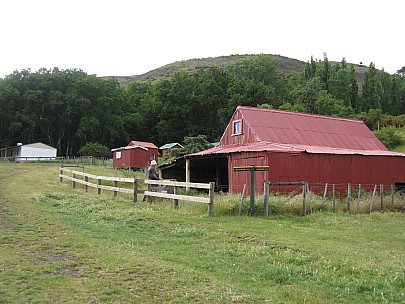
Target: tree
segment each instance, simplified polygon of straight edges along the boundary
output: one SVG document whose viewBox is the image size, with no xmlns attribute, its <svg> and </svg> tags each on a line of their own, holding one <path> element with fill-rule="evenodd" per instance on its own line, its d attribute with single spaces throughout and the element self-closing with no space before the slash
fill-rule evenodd
<svg viewBox="0 0 405 304">
<path fill-rule="evenodd" d="M 323 64 L 320 77 L 323 85 L 323 87 L 328 93 L 329 91 L 329 86 L 330 72 L 331 68 L 329 63 L 328 58 L 326 53 L 324 53 L 324 57 Z"/>
<path fill-rule="evenodd" d="M 189 137 L 185 137 L 183 143 L 183 148 L 173 150 L 172 152 L 173 156 L 179 157 L 180 156 L 198 152 L 206 150 L 212 147 L 212 143 L 211 145 L 207 140 L 207 137 L 204 135 L 197 135 L 199 136 Z"/>
<path fill-rule="evenodd" d="M 17 142 L 28 142 L 41 141 L 57 148 L 59 155 L 75 155 L 85 141 L 96 141 L 111 146 L 119 144 L 128 136 L 122 122 L 124 118 L 127 105 L 123 90 L 115 80 L 105 80 L 92 75 L 88 75 L 80 70 L 62 70 L 55 68 L 51 70 L 41 69 L 36 72 L 28 70 L 16 71 L 0 82 L 0 141 L 5 145 L 15 144 Z"/>
<path fill-rule="evenodd" d="M 262 83 L 267 86 L 273 87 L 277 87 L 277 70 L 278 62 L 273 56 L 269 55 L 259 55 L 252 59 L 247 59 L 241 60 L 227 67 L 227 71 L 232 75 L 239 79 L 248 80 L 258 83 Z"/>
<path fill-rule="evenodd" d="M 367 112 L 362 112 L 357 115 L 357 117 L 361 120 L 372 130 L 379 130 L 380 128 L 380 122 L 383 116 L 383 113 L 381 109 L 371 109 L 366 113 Z"/>
<path fill-rule="evenodd" d="M 377 74 L 374 63 L 370 63 L 370 65 L 365 75 L 363 86 L 362 85 L 361 105 L 360 109 L 364 111 L 368 111 L 370 109 L 381 109 L 381 105 L 379 101 L 377 90 Z"/>
<path fill-rule="evenodd" d="M 317 66 L 317 64 L 312 55 L 311 56 L 310 62 L 307 62 L 305 65 L 304 72 L 304 76 L 306 80 L 308 80 L 316 76 Z"/>
<path fill-rule="evenodd" d="M 392 149 L 399 145 L 403 144 L 404 142 L 402 138 L 397 132 L 398 128 L 391 126 L 390 127 L 386 127 L 374 132 L 376 136 L 387 148 Z"/>
<path fill-rule="evenodd" d="M 355 106 L 356 102 L 356 98 L 352 98 L 357 95 L 358 87 L 354 69 L 351 64 L 350 69 L 346 63 L 345 58 L 343 58 L 340 64 L 336 64 L 332 69 L 332 72 L 329 81 L 329 92 L 336 98 L 344 101 L 345 106 Z"/>
<path fill-rule="evenodd" d="M 79 149 L 79 154 L 87 156 L 100 157 L 111 157 L 111 151 L 108 147 L 104 145 L 99 143 L 87 142 L 84 146 Z"/>
<path fill-rule="evenodd" d="M 391 114 L 394 115 L 400 115 L 404 113 L 405 113 L 405 75 L 395 75 L 391 77 L 391 95 L 390 97 L 392 101 L 392 107 Z"/>
<path fill-rule="evenodd" d="M 183 71 L 177 73 L 168 81 L 161 81 L 156 87 L 156 95 L 161 104 L 161 110 L 159 114 L 159 121 L 156 127 L 160 143 L 174 142 L 178 142 L 193 131 L 193 121 L 190 119 L 192 108 L 198 99 L 195 93 L 196 85 L 195 77 L 189 76 L 187 72 Z"/>
<path fill-rule="evenodd" d="M 329 93 L 325 90 L 321 90 L 313 105 L 313 113 L 333 116 L 344 117 L 348 117 L 353 112 L 350 106 L 345 106 L 344 101 L 342 100 L 336 99 Z"/>
</svg>

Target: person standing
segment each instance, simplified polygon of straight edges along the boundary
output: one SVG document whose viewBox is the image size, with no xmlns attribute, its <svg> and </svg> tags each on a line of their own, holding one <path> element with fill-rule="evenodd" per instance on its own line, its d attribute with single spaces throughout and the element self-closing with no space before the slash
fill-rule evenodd
<svg viewBox="0 0 405 304">
<path fill-rule="evenodd" d="M 147 173 L 147 179 L 156 180 L 162 180 L 159 176 L 156 170 L 156 168 L 157 162 L 154 160 L 152 160 L 149 167 L 148 166 Z"/>
<path fill-rule="evenodd" d="M 147 179 L 154 180 L 162 180 L 162 178 L 160 178 L 156 170 L 157 162 L 154 160 L 152 160 L 149 167 L 148 166 L 147 173 Z M 143 201 L 145 201 L 149 198 L 148 197 L 147 195 L 144 195 Z M 158 193 L 161 190 L 158 186 L 157 190 Z M 157 186 L 158 185 L 151 185 L 153 186 Z"/>
</svg>

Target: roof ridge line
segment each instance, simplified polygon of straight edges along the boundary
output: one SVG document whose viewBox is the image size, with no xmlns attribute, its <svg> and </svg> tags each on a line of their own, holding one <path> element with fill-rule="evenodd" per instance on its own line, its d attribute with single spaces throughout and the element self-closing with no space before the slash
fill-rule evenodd
<svg viewBox="0 0 405 304">
<path fill-rule="evenodd" d="M 350 121 L 363 124 L 365 123 L 361 120 L 348 118 L 332 116 L 319 114 L 315 114 L 302 112 L 296 112 L 283 110 L 275 109 L 260 108 L 256 107 L 246 106 L 238 106 L 237 108 L 256 111 L 271 112 L 275 112 L 288 115 L 297 115 L 311 117 L 315 117 L 323 119 L 329 119 L 346 121 Z"/>
</svg>

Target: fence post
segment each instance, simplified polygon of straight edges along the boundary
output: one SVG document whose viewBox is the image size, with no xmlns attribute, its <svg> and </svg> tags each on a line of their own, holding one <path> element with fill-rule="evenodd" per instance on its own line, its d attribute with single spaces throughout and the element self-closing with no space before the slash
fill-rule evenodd
<svg viewBox="0 0 405 304">
<path fill-rule="evenodd" d="M 356 213 L 359 213 L 360 206 L 361 190 L 361 184 L 359 184 L 358 192 L 357 201 L 357 209 Z"/>
<path fill-rule="evenodd" d="M 239 213 L 237 214 L 241 215 L 243 206 L 243 201 L 245 196 L 246 188 L 246 184 L 244 184 L 243 191 L 241 197 L 239 208 Z"/>
<path fill-rule="evenodd" d="M 395 189 L 393 183 L 391 186 L 391 211 L 394 211 L 395 207 L 394 201 L 395 193 Z"/>
<path fill-rule="evenodd" d="M 64 175 L 63 165 L 60 169 L 60 174 L 61 174 L 60 178 L 60 182 L 63 182 L 63 173 Z"/>
<path fill-rule="evenodd" d="M 76 188 L 76 182 L 73 180 L 72 181 L 72 188 Z M 72 173 L 72 176 L 74 180 L 76 177 L 75 173 Z"/>
<path fill-rule="evenodd" d="M 114 187 L 118 187 L 118 181 L 114 181 Z M 114 192 L 113 196 L 116 197 L 118 193 L 117 190 L 114 190 Z"/>
<path fill-rule="evenodd" d="M 324 193 L 322 202 L 322 206 L 324 206 L 324 203 L 326 199 L 327 191 L 328 187 L 328 183 L 325 183 Z"/>
<path fill-rule="evenodd" d="M 270 186 L 268 182 L 264 182 L 264 215 L 267 216 L 269 215 L 269 194 Z"/>
<path fill-rule="evenodd" d="M 302 187 L 303 189 L 303 210 L 305 216 L 306 214 L 306 208 L 307 210 L 306 205 L 306 183 L 304 183 Z"/>
<path fill-rule="evenodd" d="M 347 205 L 348 211 L 350 214 L 351 210 L 351 185 L 352 184 L 348 183 L 348 192 Z"/>
<path fill-rule="evenodd" d="M 174 209 L 178 209 L 179 205 L 179 201 L 178 199 L 174 199 L 173 203 L 173 207 Z M 173 194 L 175 194 L 175 196 L 178 192 L 178 187 L 176 186 L 174 186 L 173 190 Z"/>
<path fill-rule="evenodd" d="M 147 189 L 147 191 L 151 191 L 152 189 L 152 185 L 150 184 L 148 184 Z M 148 202 L 151 202 L 151 196 L 148 195 L 146 198 L 147 203 Z"/>
<path fill-rule="evenodd" d="M 96 180 L 98 181 L 97 184 L 98 194 L 101 195 L 101 190 L 100 186 L 102 182 L 103 181 L 99 178 Z"/>
<path fill-rule="evenodd" d="M 213 216 L 214 208 L 214 198 L 215 182 L 210 182 L 209 197 L 208 215 L 211 216 Z"/>
<path fill-rule="evenodd" d="M 84 186 L 85 191 L 88 192 L 88 186 L 86 183 Z M 85 176 L 85 182 L 88 182 L 89 178 L 88 176 Z"/>
<path fill-rule="evenodd" d="M 371 202 L 370 207 L 370 208 L 369 212 L 371 213 L 373 208 L 375 196 L 377 187 L 377 185 L 375 185 L 374 188 Z"/>
<path fill-rule="evenodd" d="M 313 211 L 312 208 L 312 204 L 310 191 L 308 182 L 307 184 L 306 182 L 306 186 L 308 191 L 308 199 L 310 207 L 310 211 L 311 215 Z"/>
<path fill-rule="evenodd" d="M 134 179 L 134 183 L 133 188 L 134 189 L 133 200 L 135 202 L 137 202 L 138 186 L 138 181 L 135 177 Z"/>
<path fill-rule="evenodd" d="M 336 212 L 336 203 L 335 188 L 335 184 L 332 185 L 333 201 L 333 207 L 332 205 L 333 212 Z"/>
<path fill-rule="evenodd" d="M 383 212 L 384 210 L 384 185 L 382 184 L 380 184 L 380 211 Z"/>
</svg>

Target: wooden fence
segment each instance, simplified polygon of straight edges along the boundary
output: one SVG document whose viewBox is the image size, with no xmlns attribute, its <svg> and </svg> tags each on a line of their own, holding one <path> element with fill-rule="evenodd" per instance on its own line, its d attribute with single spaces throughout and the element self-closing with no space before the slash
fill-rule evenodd
<svg viewBox="0 0 405 304">
<path fill-rule="evenodd" d="M 213 215 L 214 201 L 214 194 L 215 184 L 214 182 L 206 183 L 200 183 L 182 182 L 163 180 L 144 180 L 144 183 L 150 185 L 158 185 L 159 187 L 166 186 L 173 188 L 173 193 L 155 192 L 149 190 L 145 192 L 145 196 L 151 196 L 156 197 L 174 199 L 174 207 L 177 208 L 178 206 L 178 201 L 182 200 L 194 202 L 204 203 L 208 204 L 208 215 L 211 216 Z M 178 194 L 178 189 L 180 188 L 206 189 L 209 190 L 208 197 L 201 197 L 193 196 Z M 147 188 L 150 189 L 150 187 Z"/>
<path fill-rule="evenodd" d="M 126 178 L 102 176 L 97 176 L 95 175 L 61 167 L 59 176 L 62 183 L 64 179 L 72 181 L 72 187 L 75 188 L 77 183 L 84 185 L 84 189 L 87 193 L 89 186 L 97 189 L 98 194 L 101 194 L 103 190 L 113 191 L 115 197 L 119 192 L 133 194 L 133 199 L 136 203 L 138 194 L 143 194 L 148 197 L 156 197 L 172 199 L 174 200 L 174 207 L 177 208 L 179 200 L 202 203 L 208 204 L 208 215 L 213 216 L 214 200 L 214 193 L 215 183 L 213 182 L 205 184 L 206 183 L 191 183 L 162 180 L 148 180 L 132 178 Z M 202 197 L 178 194 L 178 188 L 207 189 L 209 192 L 207 197 Z M 152 185 L 167 186 L 173 189 L 173 193 L 168 193 L 151 191 Z M 148 190 L 140 190 L 139 185 L 143 183 L 148 185 Z M 130 187 L 119 187 L 119 183 L 129 183 L 133 185 Z M 102 185 L 103 181 L 113 182 L 114 186 Z M 70 173 L 71 175 L 66 175 L 66 173 Z M 94 183 L 90 181 L 94 179 Z"/>
</svg>

